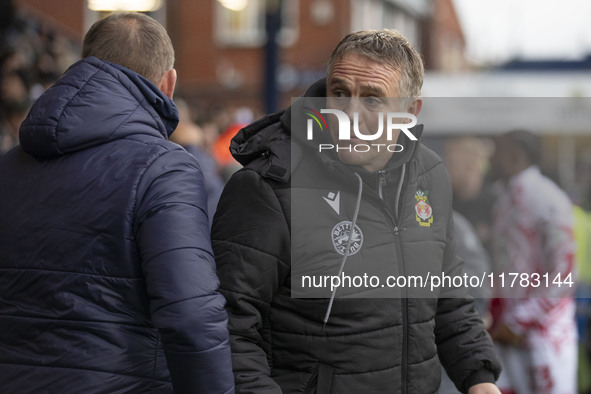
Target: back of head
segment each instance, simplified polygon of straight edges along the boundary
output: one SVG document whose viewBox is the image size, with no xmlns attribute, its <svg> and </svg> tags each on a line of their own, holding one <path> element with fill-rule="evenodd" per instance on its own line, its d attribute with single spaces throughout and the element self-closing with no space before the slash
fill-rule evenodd
<svg viewBox="0 0 591 394">
<path fill-rule="evenodd" d="M 444 153 L 443 157 L 449 172 L 452 184 L 454 195 L 461 200 L 472 200 L 478 197 L 483 185 L 488 159 L 492 150 L 487 145 L 485 141 L 475 137 L 465 136 L 448 138 L 444 145 Z"/>
<path fill-rule="evenodd" d="M 524 154 L 530 165 L 539 165 L 541 158 L 541 142 L 539 136 L 536 135 L 528 131 L 522 130 L 514 130 L 501 136 L 505 138 Z"/>
<path fill-rule="evenodd" d="M 352 53 L 364 56 L 377 63 L 389 65 L 400 73 L 401 77 L 399 89 L 401 96 L 408 97 L 416 97 L 420 96 L 423 82 L 424 68 L 421 56 L 413 47 L 411 43 L 396 30 L 387 29 L 368 30 L 351 33 L 344 37 L 333 51 L 328 64 L 328 75 L 330 75 L 334 65 L 346 55 Z"/>
<path fill-rule="evenodd" d="M 82 53 L 83 57 L 93 56 L 99 59 L 118 64 L 138 73 L 155 84 L 159 82 L 164 73 L 174 67 L 174 50 L 170 38 L 162 25 L 152 18 L 140 13 L 124 12 L 112 14 L 96 22 L 87 33 L 84 39 Z"/>
</svg>

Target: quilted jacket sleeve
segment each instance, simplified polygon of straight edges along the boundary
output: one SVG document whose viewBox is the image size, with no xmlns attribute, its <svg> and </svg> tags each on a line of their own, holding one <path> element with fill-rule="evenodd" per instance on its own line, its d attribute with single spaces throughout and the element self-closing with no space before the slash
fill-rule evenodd
<svg viewBox="0 0 591 394">
<path fill-rule="evenodd" d="M 174 388 L 176 393 L 233 393 L 233 384 L 224 297 L 218 291 L 219 282 L 216 275 L 213 254 L 211 248 L 203 179 L 196 160 L 184 151 L 178 150 L 167 152 L 154 161 L 145 172 L 138 187 L 136 211 L 135 235 L 140 252 L 150 306 L 151 319 L 155 327 L 159 329 Z"/>
<path fill-rule="evenodd" d="M 448 289 L 442 293 L 438 301 L 435 333 L 439 357 L 449 376 L 461 392 L 467 392 L 470 387 L 478 383 L 493 382 L 498 378 L 501 369 L 496 357 L 490 337 L 484 328 L 482 321 L 475 308 L 474 299 L 467 294 L 467 289 Z M 450 207 L 449 219 L 447 231 L 446 249 L 444 253 L 443 272 L 450 277 L 463 275 L 462 261 L 456 254 L 456 243 L 454 236 L 453 218 Z"/>
<path fill-rule="evenodd" d="M 264 340 L 269 333 L 269 310 L 274 295 L 287 276 L 287 263 L 290 255 L 289 242 L 289 228 L 284 213 L 274 192 L 266 182 L 254 171 L 246 169 L 236 173 L 228 183 L 223 193 L 214 219 L 212 231 L 212 241 L 221 284 L 220 289 L 227 299 L 227 305 L 232 352 L 232 360 L 237 393 L 281 393 L 281 389 L 270 376 L 270 367 L 267 356 L 270 351 L 270 339 Z"/>
</svg>

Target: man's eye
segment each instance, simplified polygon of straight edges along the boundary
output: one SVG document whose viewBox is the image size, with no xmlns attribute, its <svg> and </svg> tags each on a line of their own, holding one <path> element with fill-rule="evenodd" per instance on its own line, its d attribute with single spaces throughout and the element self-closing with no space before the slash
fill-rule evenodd
<svg viewBox="0 0 591 394">
<path fill-rule="evenodd" d="M 342 109 L 346 106 L 350 98 L 348 98 L 345 92 L 341 90 L 336 90 L 332 92 L 332 96 L 329 101 L 334 108 Z"/>
<path fill-rule="evenodd" d="M 382 106 L 382 100 L 376 97 L 367 97 L 369 98 L 364 98 L 363 100 L 367 108 L 374 109 L 378 108 Z"/>
</svg>

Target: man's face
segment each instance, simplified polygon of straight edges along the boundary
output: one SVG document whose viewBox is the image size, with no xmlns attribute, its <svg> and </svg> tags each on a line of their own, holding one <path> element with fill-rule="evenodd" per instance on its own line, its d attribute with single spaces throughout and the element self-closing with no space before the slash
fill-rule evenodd
<svg viewBox="0 0 591 394">
<path fill-rule="evenodd" d="M 336 123 L 329 127 L 330 133 L 334 143 L 339 147 L 338 156 L 343 163 L 359 166 L 370 172 L 375 172 L 384 168 L 391 157 L 393 153 L 384 147 L 396 143 L 400 130 L 394 130 L 390 141 L 386 132 L 386 123 L 387 112 L 412 112 L 407 109 L 398 106 L 399 100 L 385 100 L 384 98 L 399 97 L 399 91 L 400 73 L 390 66 L 378 63 L 358 54 L 347 54 L 334 64 L 332 71 L 327 80 L 327 102 L 328 108 L 338 109 L 348 114 L 351 124 L 351 139 L 339 141 Z M 379 127 L 379 115 L 382 111 L 384 118 L 383 122 L 384 128 L 382 135 L 376 140 L 367 141 L 356 138 L 353 132 L 354 113 L 358 113 L 358 125 L 360 134 L 375 134 Z M 358 153 L 352 147 L 360 144 L 369 145 L 370 149 L 366 152 L 362 148 Z M 328 121 L 334 121 L 335 116 L 330 116 Z M 377 144 L 383 144 L 378 149 Z"/>
</svg>

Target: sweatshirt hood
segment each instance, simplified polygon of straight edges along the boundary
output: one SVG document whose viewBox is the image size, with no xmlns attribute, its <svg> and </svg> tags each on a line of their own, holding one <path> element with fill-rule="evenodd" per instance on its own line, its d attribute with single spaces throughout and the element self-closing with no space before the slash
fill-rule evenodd
<svg viewBox="0 0 591 394">
<path fill-rule="evenodd" d="M 291 113 L 292 109 L 290 106 L 287 110 L 266 116 L 251 124 L 241 129 L 231 141 L 230 150 L 234 158 L 242 165 L 247 165 L 256 159 L 262 157 L 272 160 L 274 165 L 283 168 L 282 172 L 289 173 L 291 153 L 299 154 L 299 152 L 291 152 L 290 146 L 291 126 Z M 312 85 L 303 96 L 305 97 L 324 97 L 326 94 L 325 79 L 323 78 Z"/>
<path fill-rule="evenodd" d="M 24 151 L 39 158 L 48 158 L 57 157 L 136 134 L 146 134 L 165 139 L 173 132 L 178 123 L 178 113 L 174 102 L 166 96 L 152 83 L 140 75 L 124 67 L 89 56 L 72 65 L 61 78 L 42 95 L 34 104 L 21 127 L 19 136 L 21 145 Z"/>
</svg>

